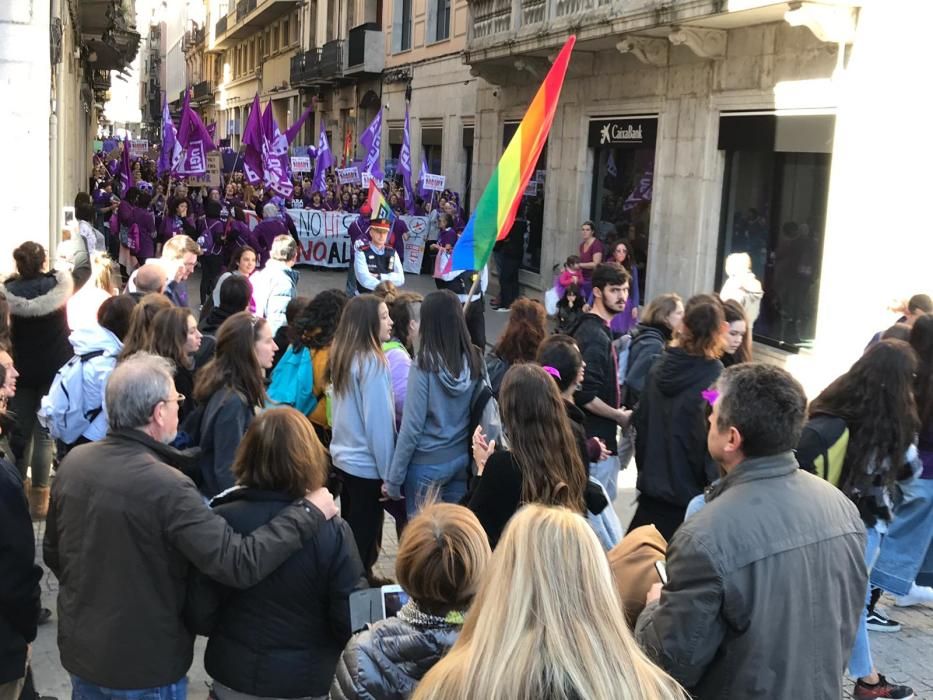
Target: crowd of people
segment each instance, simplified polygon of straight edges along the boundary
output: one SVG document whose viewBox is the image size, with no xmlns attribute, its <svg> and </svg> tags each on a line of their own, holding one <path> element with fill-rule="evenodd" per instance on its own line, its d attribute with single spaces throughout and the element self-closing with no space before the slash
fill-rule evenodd
<svg viewBox="0 0 933 700">
<path fill-rule="evenodd" d="M 884 590 L 901 606 L 933 602 L 933 300 L 922 294 L 910 299 L 901 322 L 872 340 L 861 359 L 809 403 L 799 383 L 783 369 L 752 361 L 751 331 L 761 290 L 739 269 L 736 294 L 660 295 L 643 305 L 635 295 L 629 241 L 599 241 L 587 221 L 578 255 L 567 260 L 556 333 L 542 303 L 525 297 L 509 300 L 507 326 L 486 353 L 483 270 L 436 276 L 438 289 L 424 296 L 406 290 L 389 223 L 360 216 L 360 241 L 346 288 L 298 296 L 297 245 L 271 200 L 251 239 L 235 238 L 237 181 L 207 195 L 201 218 L 183 184 L 174 188 L 161 225 L 151 209 L 145 161 L 126 198 L 100 208 L 98 196 L 77 196 L 78 235 L 51 261 L 40 244 L 24 243 L 14 252 L 15 270 L 0 287 L 1 464 L 0 700 L 18 697 L 30 675 L 29 646 L 42 616 L 31 519 L 46 519 L 42 558 L 58 581 L 58 645 L 76 698 L 185 698 L 196 634 L 209 638 L 204 660 L 215 698 L 475 698 L 581 700 L 708 698 L 840 698 L 847 667 L 858 698 L 914 698 L 912 689 L 887 680 L 873 665 L 868 631 L 900 629 L 877 604 Z M 408 599 L 396 616 L 353 630 L 349 599 L 356 590 L 390 584 L 377 569 L 388 513 L 400 539 L 394 572 Z M 635 459 L 639 506 L 626 532 L 615 511 L 619 473 Z M 444 212 L 438 255 L 457 242 L 455 224 Z M 201 262 L 200 305 L 188 299 L 188 279 Z M 148 237 L 152 247 L 126 245 Z"/>
</svg>

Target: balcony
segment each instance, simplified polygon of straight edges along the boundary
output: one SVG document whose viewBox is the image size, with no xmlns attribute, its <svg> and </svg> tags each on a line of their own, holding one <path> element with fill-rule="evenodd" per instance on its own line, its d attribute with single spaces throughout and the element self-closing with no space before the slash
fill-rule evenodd
<svg viewBox="0 0 933 700">
<path fill-rule="evenodd" d="M 345 76 L 377 75 L 383 72 L 385 65 L 385 45 L 384 36 L 377 23 L 369 23 L 352 28 L 349 33 L 347 44 Z"/>
<path fill-rule="evenodd" d="M 215 27 L 215 35 L 214 44 L 209 49 L 216 51 L 228 48 L 235 43 L 267 27 L 270 23 L 294 10 L 300 4 L 300 0 L 238 0 L 232 11 L 218 21 Z"/>
<path fill-rule="evenodd" d="M 475 67 L 485 64 L 497 64 L 496 69 L 541 72 L 549 65 L 546 57 L 563 44 L 569 34 L 576 34 L 578 50 L 597 51 L 623 46 L 626 34 L 638 42 L 655 42 L 649 49 L 665 53 L 669 44 L 685 44 L 692 49 L 717 51 L 725 48 L 725 30 L 760 24 L 784 21 L 790 5 L 776 0 L 729 0 L 670 0 L 661 4 L 655 0 L 470 0 L 467 44 L 464 54 L 465 62 Z M 845 26 L 847 16 L 854 26 L 853 8 L 861 4 L 861 0 L 837 0 L 830 5 L 803 1 L 804 15 L 815 7 L 817 12 L 834 14 L 833 21 Z M 534 55 L 531 63 L 525 62 L 518 66 L 510 57 Z"/>
<path fill-rule="evenodd" d="M 203 43 L 205 38 L 205 32 L 203 28 L 196 27 L 185 32 L 182 41 L 182 51 L 186 52 L 197 47 Z"/>
<path fill-rule="evenodd" d="M 319 81 L 320 75 L 320 61 L 321 49 L 312 49 L 312 50 L 296 54 L 290 60 L 290 83 L 292 87 L 306 86 L 315 84 Z"/>
<path fill-rule="evenodd" d="M 213 87 L 211 81 L 200 81 L 193 86 L 192 95 L 192 101 L 197 104 L 208 103 L 213 100 Z"/>
</svg>

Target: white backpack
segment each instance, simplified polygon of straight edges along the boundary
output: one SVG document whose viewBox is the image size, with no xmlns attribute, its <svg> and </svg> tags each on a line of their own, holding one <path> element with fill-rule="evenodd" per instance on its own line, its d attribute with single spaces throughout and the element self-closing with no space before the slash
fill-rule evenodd
<svg viewBox="0 0 933 700">
<path fill-rule="evenodd" d="M 96 350 L 86 353 L 73 356 L 57 373 L 46 396 L 42 398 L 37 414 L 40 424 L 49 431 L 50 435 L 66 445 L 70 445 L 77 441 L 90 426 L 103 409 L 102 405 L 86 407 L 84 396 L 84 364 L 94 358 L 105 354 L 105 350 Z"/>
</svg>

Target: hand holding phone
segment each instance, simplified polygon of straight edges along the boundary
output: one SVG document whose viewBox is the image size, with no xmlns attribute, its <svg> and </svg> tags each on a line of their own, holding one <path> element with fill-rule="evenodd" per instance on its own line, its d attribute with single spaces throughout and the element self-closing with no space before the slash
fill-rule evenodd
<svg viewBox="0 0 933 700">
<path fill-rule="evenodd" d="M 655 567 L 661 581 L 663 585 L 668 585 L 668 579 L 665 560 L 659 560 L 655 562 Z"/>
</svg>

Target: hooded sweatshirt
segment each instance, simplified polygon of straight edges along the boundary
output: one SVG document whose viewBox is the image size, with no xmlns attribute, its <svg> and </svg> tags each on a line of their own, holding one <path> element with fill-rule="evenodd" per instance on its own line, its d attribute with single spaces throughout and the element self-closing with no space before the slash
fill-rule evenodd
<svg viewBox="0 0 933 700">
<path fill-rule="evenodd" d="M 629 347 L 628 364 L 625 375 L 626 397 L 626 406 L 631 407 L 636 406 L 639 395 L 643 391 L 649 372 L 654 361 L 662 352 L 673 336 L 671 329 L 665 325 L 650 325 L 641 323 L 637 325 L 631 332 L 631 342 Z"/>
<path fill-rule="evenodd" d="M 471 378 L 469 367 L 464 357 L 464 366 L 456 378 L 445 368 L 437 372 L 422 370 L 416 362 L 411 365 L 401 428 L 389 472 L 385 479 L 389 496 L 398 497 L 410 464 L 440 464 L 468 454 L 470 403 L 478 379 Z"/>
<path fill-rule="evenodd" d="M 107 380 L 115 367 L 118 356 L 123 346 L 122 342 L 110 331 L 98 325 L 77 329 L 68 337 L 76 356 L 98 351 L 103 351 L 102 355 L 88 359 L 83 366 L 83 390 L 84 408 L 86 413 L 99 407 L 102 409 L 82 435 L 87 440 L 96 441 L 104 438 L 108 430 L 108 418 L 104 399 Z"/>
<path fill-rule="evenodd" d="M 574 398 L 575 402 L 584 412 L 587 437 L 597 437 L 602 439 L 610 453 L 617 454 L 617 436 L 618 424 L 613 420 L 587 411 L 586 407 L 593 399 L 598 398 L 612 408 L 618 408 L 620 404 L 617 359 L 612 346 L 612 335 L 608 325 L 601 317 L 593 313 L 585 313 L 569 331 L 579 346 L 585 365 L 584 379 Z"/>
<path fill-rule="evenodd" d="M 684 508 L 717 476 L 717 469 L 707 451 L 706 442 L 707 431 L 706 402 L 701 393 L 715 383 L 723 368 L 721 361 L 691 355 L 680 348 L 672 348 L 663 352 L 652 368 L 635 412 L 636 442 L 637 488 L 641 494 Z"/>
</svg>

